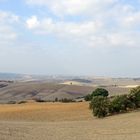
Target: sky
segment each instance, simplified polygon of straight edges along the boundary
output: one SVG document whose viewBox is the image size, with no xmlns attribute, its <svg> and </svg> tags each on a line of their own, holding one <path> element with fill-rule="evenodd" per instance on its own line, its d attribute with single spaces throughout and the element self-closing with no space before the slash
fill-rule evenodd
<svg viewBox="0 0 140 140">
<path fill-rule="evenodd" d="M 21 73 L 29 74 L 62 75 L 85 75 L 98 76 L 121 77 L 140 77 L 140 0 L 0 0 L 0 72 Z"/>
</svg>

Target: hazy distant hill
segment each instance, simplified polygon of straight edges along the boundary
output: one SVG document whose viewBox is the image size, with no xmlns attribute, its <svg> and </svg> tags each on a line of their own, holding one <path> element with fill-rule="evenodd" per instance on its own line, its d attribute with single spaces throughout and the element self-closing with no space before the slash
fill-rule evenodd
<svg viewBox="0 0 140 140">
<path fill-rule="evenodd" d="M 18 80 L 22 79 L 24 75 L 20 74 L 8 73 L 0 73 L 0 80 Z"/>
<path fill-rule="evenodd" d="M 38 99 L 49 100 L 54 101 L 56 97 L 57 98 L 60 99 L 65 98 L 74 99 L 85 96 L 86 95 L 92 92 L 96 87 L 85 86 L 71 85 L 60 84 L 43 82 L 37 81 L 33 81 L 35 82 L 16 82 L 12 83 L 5 87 L 1 88 L 0 89 L 0 103 L 6 103 L 10 101 L 30 100 L 34 99 Z M 111 95 L 120 94 L 124 94 L 128 93 L 129 89 L 130 88 L 117 87 L 111 86 L 107 86 L 109 87 L 105 87 L 110 93 Z"/>
<path fill-rule="evenodd" d="M 66 98 L 75 99 L 79 97 L 83 97 L 85 95 L 90 93 L 98 87 L 106 88 L 110 93 L 111 95 L 120 94 L 125 94 L 129 92 L 130 88 L 140 85 L 140 80 L 139 78 L 135 79 L 131 78 L 108 78 L 100 77 L 102 78 L 94 77 L 81 77 L 75 76 L 77 77 L 71 76 L 47 76 L 19 74 L 5 73 L 0 73 L 0 101 L 1 103 L 5 103 L 9 101 L 32 100 L 30 99 L 40 98 L 44 100 L 55 100 L 55 98 L 62 99 L 62 98 Z M 6 80 L 8 81 L 3 81 Z"/>
<path fill-rule="evenodd" d="M 79 76 L 70 76 L 54 75 L 32 75 L 24 74 L 8 73 L 0 73 L 0 80 L 10 80 L 17 81 L 15 80 L 22 81 L 41 81 L 39 82 L 43 81 L 57 83 L 62 83 L 73 84 L 75 83 L 79 85 L 81 84 L 82 85 L 90 86 L 94 85 L 101 86 L 119 85 L 123 86 L 134 85 L 140 85 L 140 78 L 113 78 L 101 77 Z"/>
</svg>

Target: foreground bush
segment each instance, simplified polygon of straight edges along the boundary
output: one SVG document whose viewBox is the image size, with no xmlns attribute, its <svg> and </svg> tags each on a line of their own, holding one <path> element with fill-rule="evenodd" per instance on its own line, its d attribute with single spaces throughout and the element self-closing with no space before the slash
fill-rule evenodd
<svg viewBox="0 0 140 140">
<path fill-rule="evenodd" d="M 109 94 L 107 90 L 102 88 L 98 88 L 90 94 L 86 95 L 84 99 L 86 100 L 84 101 L 90 101 L 94 98 L 92 97 L 99 96 L 107 97 Z"/>
<path fill-rule="evenodd" d="M 140 108 L 140 86 L 136 88 L 134 88 L 131 90 L 129 95 L 128 96 L 129 100 L 135 105 L 135 108 Z"/>
<path fill-rule="evenodd" d="M 91 102 L 90 107 L 92 109 L 93 113 L 93 115 L 98 117 L 101 118 L 107 116 L 108 112 L 109 101 L 108 100 L 106 97 L 98 96 L 99 97 L 94 97 Z"/>
<path fill-rule="evenodd" d="M 93 99 L 91 101 L 90 105 L 90 109 L 94 110 L 93 111 L 93 115 L 99 117 L 99 118 L 104 117 L 108 115 L 112 115 L 114 114 L 121 113 L 136 109 L 140 108 L 140 87 L 138 87 L 133 89 L 129 92 L 131 93 L 127 95 L 122 95 L 111 97 L 107 98 L 109 97 L 101 96 L 97 96 L 93 97 Z"/>
<path fill-rule="evenodd" d="M 91 94 L 89 94 L 85 96 L 84 99 L 86 101 L 91 101 L 92 99 L 92 98 Z"/>
<path fill-rule="evenodd" d="M 102 88 L 98 88 L 94 91 L 93 92 L 91 95 L 92 97 L 96 96 L 100 96 L 107 97 L 109 94 L 107 90 Z"/>
<path fill-rule="evenodd" d="M 110 99 L 109 108 L 109 112 L 110 114 L 119 113 L 125 112 L 134 107 L 133 103 L 130 101 L 127 95 L 122 95 L 118 96 L 114 97 L 115 98 L 111 101 Z"/>
</svg>

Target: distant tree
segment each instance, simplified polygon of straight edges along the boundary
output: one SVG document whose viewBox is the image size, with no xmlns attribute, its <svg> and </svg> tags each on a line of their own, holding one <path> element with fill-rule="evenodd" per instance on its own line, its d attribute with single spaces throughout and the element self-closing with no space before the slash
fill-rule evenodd
<svg viewBox="0 0 140 140">
<path fill-rule="evenodd" d="M 58 98 L 56 96 L 55 101 L 56 102 L 58 102 Z"/>
<path fill-rule="evenodd" d="M 75 100 L 67 98 L 61 98 L 63 99 L 59 100 L 60 102 L 65 103 L 75 102 Z"/>
</svg>

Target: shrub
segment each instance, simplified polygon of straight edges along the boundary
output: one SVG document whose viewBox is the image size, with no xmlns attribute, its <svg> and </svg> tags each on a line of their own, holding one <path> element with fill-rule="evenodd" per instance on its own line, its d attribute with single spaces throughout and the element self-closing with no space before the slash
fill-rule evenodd
<svg viewBox="0 0 140 140">
<path fill-rule="evenodd" d="M 58 102 L 58 98 L 56 96 L 55 101 L 56 102 Z"/>
<path fill-rule="evenodd" d="M 109 101 L 106 97 L 98 96 L 96 97 L 94 97 L 91 102 L 90 105 L 91 110 L 92 108 L 93 114 L 93 115 L 99 117 L 97 118 L 101 118 L 107 116 L 108 112 L 108 109 Z"/>
<path fill-rule="evenodd" d="M 89 94 L 85 96 L 84 99 L 86 101 L 91 101 L 92 99 L 92 98 L 91 94 Z"/>
<path fill-rule="evenodd" d="M 135 105 L 135 108 L 139 108 L 140 106 L 140 86 L 135 88 L 134 88 L 131 90 L 129 95 L 128 96 L 129 100 Z"/>
<path fill-rule="evenodd" d="M 59 101 L 63 103 L 75 102 L 73 99 L 63 98 L 60 100 Z"/>
<path fill-rule="evenodd" d="M 107 97 L 109 94 L 107 90 L 102 88 L 97 88 L 96 90 L 92 92 L 91 96 L 93 97 L 96 96 L 100 96 Z"/>
<path fill-rule="evenodd" d="M 90 102 L 90 106 L 89 106 L 93 111 L 94 116 L 96 116 L 100 118 L 100 117 L 104 117 L 110 114 L 110 115 L 118 113 L 126 112 L 130 110 L 134 110 L 135 109 L 140 108 L 140 86 L 136 88 L 133 88 L 130 92 L 130 94 L 126 95 L 122 95 L 111 97 L 107 97 L 106 98 L 107 94 L 102 94 L 102 97 L 101 94 L 94 94 L 92 101 Z M 99 88 L 98 90 L 100 91 Z M 96 93 L 98 93 L 97 91 Z"/>
<path fill-rule="evenodd" d="M 38 98 L 34 100 L 37 102 L 47 102 L 45 100 Z"/>
<path fill-rule="evenodd" d="M 109 94 L 107 90 L 102 88 L 97 88 L 96 90 L 91 93 L 93 94 L 89 94 L 84 97 L 85 101 L 91 101 L 93 97 L 98 96 L 100 96 L 107 97 Z"/>
<path fill-rule="evenodd" d="M 133 104 L 129 99 L 127 95 L 122 95 L 118 96 L 114 97 L 114 98 L 111 102 L 110 100 L 109 111 L 110 114 L 117 113 L 126 112 L 128 109 L 133 108 Z"/>
<path fill-rule="evenodd" d="M 22 104 L 27 103 L 27 101 L 19 101 L 18 104 Z"/>
<path fill-rule="evenodd" d="M 16 104 L 16 101 L 9 101 L 8 104 Z"/>
</svg>

